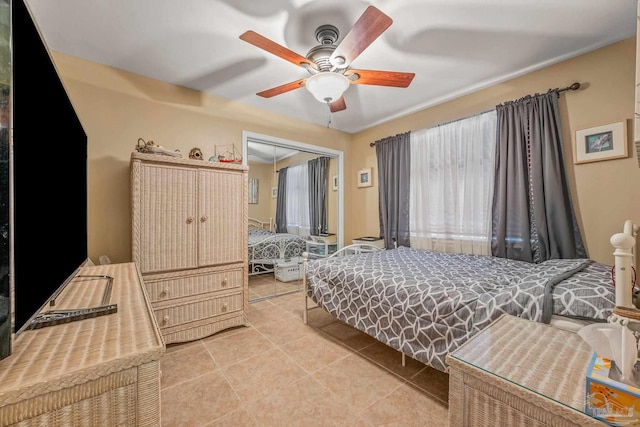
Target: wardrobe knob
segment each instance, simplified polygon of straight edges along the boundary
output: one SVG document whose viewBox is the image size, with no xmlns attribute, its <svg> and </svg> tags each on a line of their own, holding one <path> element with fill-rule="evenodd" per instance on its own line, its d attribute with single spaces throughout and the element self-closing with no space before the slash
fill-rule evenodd
<svg viewBox="0 0 640 427">
<path fill-rule="evenodd" d="M 193 222 L 194 221 L 194 217 L 191 217 L 191 216 L 187 218 L 187 223 L 189 224 Z"/>
<path fill-rule="evenodd" d="M 163 319 L 163 321 L 165 324 L 169 322 L 170 318 L 168 315 L 165 315 Z"/>
<path fill-rule="evenodd" d="M 226 279 L 225 277 L 222 281 L 222 287 L 226 287 L 228 283 L 227 277 Z"/>
<path fill-rule="evenodd" d="M 169 290 L 170 289 L 166 288 L 162 290 L 162 295 L 164 296 L 168 296 Z"/>
<path fill-rule="evenodd" d="M 208 220 L 208 216 L 202 216 L 201 218 L 201 222 L 206 222 Z"/>
<path fill-rule="evenodd" d="M 226 312 L 228 309 L 228 303 L 224 303 L 222 307 L 222 312 Z"/>
</svg>

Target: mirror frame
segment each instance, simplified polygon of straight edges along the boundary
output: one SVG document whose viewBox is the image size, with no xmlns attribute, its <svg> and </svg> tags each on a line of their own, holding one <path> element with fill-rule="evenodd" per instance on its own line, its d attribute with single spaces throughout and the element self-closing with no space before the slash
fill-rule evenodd
<svg viewBox="0 0 640 427">
<path fill-rule="evenodd" d="M 344 152 L 328 148 L 285 139 L 257 133 L 248 131 L 242 131 L 243 165 L 248 165 L 248 141 L 293 149 L 337 158 L 338 178 L 338 216 L 337 220 L 338 228 L 336 233 L 337 237 L 338 249 L 342 248 L 344 244 L 343 238 L 344 234 L 344 190 L 343 186 L 344 168 Z"/>
</svg>

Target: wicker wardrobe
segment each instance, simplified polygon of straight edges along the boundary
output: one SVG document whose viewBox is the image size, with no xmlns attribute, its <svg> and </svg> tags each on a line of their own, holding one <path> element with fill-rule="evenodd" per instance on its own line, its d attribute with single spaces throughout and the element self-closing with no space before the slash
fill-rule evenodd
<svg viewBox="0 0 640 427">
<path fill-rule="evenodd" d="M 248 167 L 238 164 L 186 159 L 163 155 L 132 152 L 131 159 L 132 250 L 133 261 L 139 266 L 160 329 L 167 344 L 195 340 L 234 326 L 246 325 L 248 300 L 247 251 L 248 209 L 247 201 Z"/>
</svg>

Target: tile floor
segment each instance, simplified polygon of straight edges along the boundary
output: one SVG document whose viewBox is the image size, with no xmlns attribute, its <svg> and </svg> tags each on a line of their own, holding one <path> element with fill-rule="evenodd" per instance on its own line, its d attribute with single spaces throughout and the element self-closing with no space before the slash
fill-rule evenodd
<svg viewBox="0 0 640 427">
<path fill-rule="evenodd" d="M 407 357 L 406 366 L 402 366 L 400 353 L 337 320 L 320 308 L 310 311 L 308 325 L 302 322 L 303 293 L 297 292 L 249 304 L 249 326 L 234 328 L 194 342 L 169 346 L 161 361 L 162 426 L 355 426 L 446 426 L 448 414 L 448 376 Z"/>
<path fill-rule="evenodd" d="M 293 291 L 300 291 L 302 288 L 302 280 L 286 282 L 277 281 L 274 277 L 274 273 L 268 273 L 266 274 L 262 274 L 250 276 L 249 285 L 249 301 L 255 300 L 275 295 L 280 295 L 292 292 Z"/>
</svg>

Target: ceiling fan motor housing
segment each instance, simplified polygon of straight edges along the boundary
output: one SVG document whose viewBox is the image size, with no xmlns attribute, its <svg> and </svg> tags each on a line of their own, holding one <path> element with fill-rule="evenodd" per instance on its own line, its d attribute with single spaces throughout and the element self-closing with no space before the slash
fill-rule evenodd
<svg viewBox="0 0 640 427">
<path fill-rule="evenodd" d="M 315 34 L 316 39 L 320 44 L 310 49 L 306 57 L 317 65 L 319 71 L 330 71 L 333 67 L 330 58 L 337 46 L 335 44 L 339 36 L 339 30 L 334 25 L 322 25 L 316 29 Z"/>
<path fill-rule="evenodd" d="M 320 44 L 327 44 L 334 45 L 337 40 L 339 36 L 339 31 L 336 26 L 330 25 L 322 25 L 316 29 L 315 34 L 316 38 Z"/>
<path fill-rule="evenodd" d="M 332 66 L 330 59 L 331 55 L 337 46 L 333 45 L 318 45 L 309 50 L 306 57 L 317 65 L 318 71 L 322 72 L 331 70 Z"/>
</svg>

